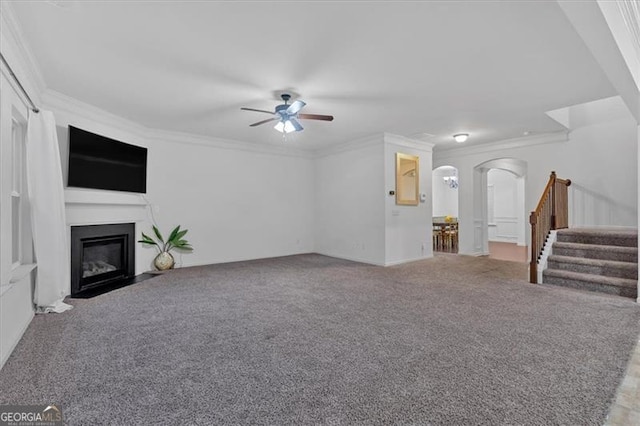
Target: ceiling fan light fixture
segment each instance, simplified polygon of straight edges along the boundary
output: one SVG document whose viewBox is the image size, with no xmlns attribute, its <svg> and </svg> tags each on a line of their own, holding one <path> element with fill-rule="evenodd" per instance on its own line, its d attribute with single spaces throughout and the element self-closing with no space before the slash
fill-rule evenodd
<svg viewBox="0 0 640 426">
<path fill-rule="evenodd" d="M 278 121 L 274 127 L 274 129 L 282 133 L 290 133 L 296 131 L 297 131 L 296 127 L 289 118 L 285 120 L 282 120 Z"/>
<path fill-rule="evenodd" d="M 286 120 L 284 124 L 284 132 L 286 133 L 290 133 L 294 131 L 296 131 L 296 129 L 291 120 Z"/>
<path fill-rule="evenodd" d="M 469 135 L 468 133 L 461 133 L 459 134 L 455 134 L 453 137 L 456 142 L 461 143 L 465 142 L 468 139 Z"/>
<path fill-rule="evenodd" d="M 274 111 L 244 107 L 240 107 L 241 110 L 259 112 L 269 114 L 272 118 L 267 119 L 256 122 L 249 125 L 250 127 L 254 127 L 275 121 L 274 129 L 282 133 L 286 133 L 299 132 L 304 130 L 303 126 L 299 123 L 298 119 L 309 120 L 333 121 L 333 116 L 329 115 L 313 114 L 300 113 L 301 109 L 307 104 L 300 100 L 296 100 L 291 104 L 287 104 L 291 97 L 289 94 L 282 94 L 281 97 L 285 103 L 276 106 Z"/>
</svg>

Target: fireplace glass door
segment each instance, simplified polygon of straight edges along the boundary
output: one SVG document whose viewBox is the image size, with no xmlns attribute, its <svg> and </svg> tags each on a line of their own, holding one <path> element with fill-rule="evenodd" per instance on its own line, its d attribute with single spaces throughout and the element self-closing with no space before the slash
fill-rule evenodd
<svg viewBox="0 0 640 426">
<path fill-rule="evenodd" d="M 71 231 L 71 284 L 72 296 L 86 290 L 112 284 L 120 280 L 134 277 L 135 249 L 134 245 L 135 229 L 135 224 L 124 224 L 93 225 L 85 226 L 72 226 Z"/>
<path fill-rule="evenodd" d="M 123 238 L 117 237 L 115 238 L 101 239 L 90 241 L 84 241 L 83 247 L 82 264 L 82 278 L 87 284 L 113 278 L 124 275 L 123 267 L 124 263 L 124 255 L 125 251 Z"/>
</svg>

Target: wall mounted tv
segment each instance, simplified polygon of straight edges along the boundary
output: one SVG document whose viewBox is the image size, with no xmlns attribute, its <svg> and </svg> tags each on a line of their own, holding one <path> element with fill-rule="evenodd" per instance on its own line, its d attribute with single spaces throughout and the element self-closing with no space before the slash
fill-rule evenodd
<svg viewBox="0 0 640 426">
<path fill-rule="evenodd" d="M 118 141 L 71 126 L 69 126 L 69 153 L 68 186 L 75 187 L 146 193 L 147 157 L 147 149 Z"/>
</svg>

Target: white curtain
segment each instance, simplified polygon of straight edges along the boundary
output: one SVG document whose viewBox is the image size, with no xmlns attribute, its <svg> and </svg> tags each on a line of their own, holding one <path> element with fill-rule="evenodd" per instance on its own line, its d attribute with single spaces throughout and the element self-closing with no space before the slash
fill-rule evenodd
<svg viewBox="0 0 640 426">
<path fill-rule="evenodd" d="M 73 307 L 63 302 L 70 280 L 70 268 L 69 249 L 65 213 L 63 182 L 59 149 L 54 117 L 51 112 L 42 110 L 38 113 L 30 113 L 28 123 L 26 146 L 27 186 L 31 210 L 31 218 L 37 269 L 34 302 L 39 312 L 63 312 Z"/>
</svg>

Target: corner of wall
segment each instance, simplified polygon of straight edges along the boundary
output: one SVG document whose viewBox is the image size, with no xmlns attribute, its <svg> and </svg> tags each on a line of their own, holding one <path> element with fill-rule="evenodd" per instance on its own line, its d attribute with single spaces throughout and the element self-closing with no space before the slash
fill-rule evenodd
<svg viewBox="0 0 640 426">
<path fill-rule="evenodd" d="M 384 265 L 394 265 L 433 257 L 432 230 L 432 150 L 434 145 L 428 142 L 420 141 L 388 133 L 384 133 L 384 180 L 385 190 L 384 195 L 385 215 L 384 232 L 385 248 Z M 397 205 L 394 196 L 389 196 L 390 190 L 396 190 L 396 153 L 403 153 L 419 157 L 419 187 L 420 199 L 417 205 Z"/>
</svg>

